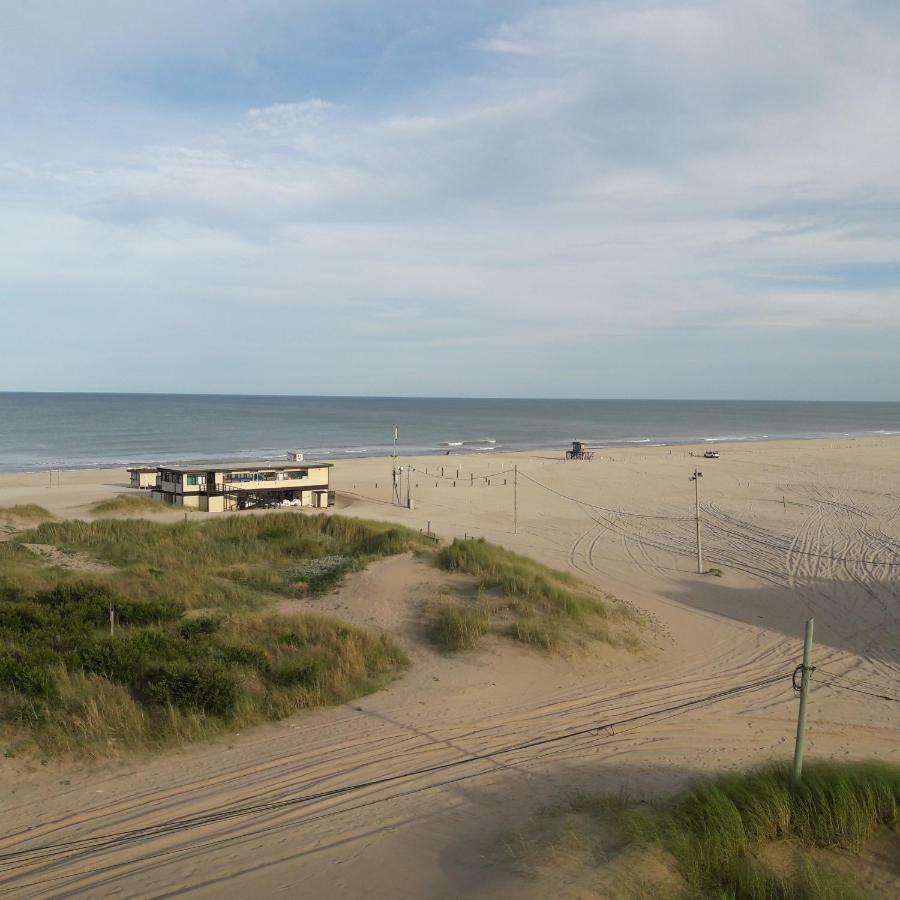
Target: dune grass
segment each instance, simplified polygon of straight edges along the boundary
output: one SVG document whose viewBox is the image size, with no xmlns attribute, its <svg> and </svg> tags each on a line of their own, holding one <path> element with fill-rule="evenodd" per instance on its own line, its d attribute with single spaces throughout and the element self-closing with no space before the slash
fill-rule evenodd
<svg viewBox="0 0 900 900">
<path fill-rule="evenodd" d="M 559 841 L 571 841 L 575 834 L 594 859 L 607 860 L 612 856 L 632 853 L 631 868 L 640 869 L 641 854 L 663 854 L 676 877 L 662 893 L 666 896 L 693 898 L 840 898 L 859 898 L 867 895 L 841 868 L 829 864 L 826 851 L 844 851 L 858 855 L 879 834 L 900 829 L 900 767 L 874 762 L 811 762 L 805 767 L 801 787 L 792 791 L 789 765 L 773 764 L 743 774 L 731 774 L 701 781 L 667 801 L 654 805 L 630 804 L 619 799 L 580 793 L 547 813 L 563 826 L 550 839 L 544 839 L 543 850 Z M 643 896 L 659 895 L 644 883 L 638 892 Z"/>
<path fill-rule="evenodd" d="M 429 635 L 434 644 L 445 650 L 452 651 L 475 649 L 490 627 L 491 619 L 490 609 L 484 603 L 471 608 L 444 602 L 434 612 L 428 626 Z"/>
<path fill-rule="evenodd" d="M 89 577 L 50 566 L 13 542 L 0 543 L 0 719 L 19 736 L 28 735 L 45 751 L 92 755 L 156 747 L 290 714 L 299 709 L 342 701 L 371 690 L 409 663 L 403 651 L 387 638 L 311 613 L 287 617 L 265 614 L 265 605 L 283 596 L 313 596 L 336 585 L 344 574 L 376 557 L 402 552 L 424 543 L 419 534 L 385 524 L 333 517 L 275 513 L 166 525 L 140 520 L 69 521 L 42 525 L 20 537 L 20 541 L 49 544 L 93 557 L 118 568 Z M 115 635 L 109 635 L 109 608 L 115 610 Z"/>
<path fill-rule="evenodd" d="M 156 513 L 171 512 L 172 508 L 166 506 L 162 503 L 141 495 L 125 494 L 120 494 L 113 498 L 97 501 L 89 507 L 92 514 L 99 515 L 134 515 L 142 513 Z"/>
<path fill-rule="evenodd" d="M 445 569 L 472 575 L 477 579 L 481 592 L 491 592 L 492 600 L 481 603 L 477 612 L 462 606 L 459 615 L 460 624 L 477 616 L 482 635 L 489 631 L 492 620 L 505 625 L 502 632 L 525 644 L 546 650 L 593 641 L 601 641 L 635 647 L 638 641 L 629 626 L 637 624 L 637 618 L 629 609 L 612 603 L 610 598 L 591 589 L 572 576 L 480 539 L 456 540 L 438 552 L 437 562 Z M 439 635 L 447 632 L 432 622 L 431 633 Z M 450 614 L 443 607 L 437 614 L 450 622 Z"/>
<path fill-rule="evenodd" d="M 263 515 L 229 516 L 206 521 L 163 524 L 146 520 L 116 519 L 46 523 L 21 536 L 22 541 L 54 545 L 66 551 L 86 554 L 120 570 L 106 580 L 109 586 L 132 598 L 152 600 L 174 596 L 191 608 L 257 608 L 266 595 L 297 596 L 315 594 L 335 587 L 346 572 L 365 565 L 369 559 L 395 554 L 426 545 L 424 537 L 410 530 L 382 523 L 340 517 L 271 512 Z M 0 570 L 0 592 L 3 588 L 3 576 Z"/>
<path fill-rule="evenodd" d="M 37 522 L 52 519 L 53 517 L 51 513 L 40 505 L 34 504 L 20 504 L 7 507 L 0 507 L 0 520 L 11 520 L 21 522 Z"/>
<path fill-rule="evenodd" d="M 0 713 L 3 719 L 27 727 L 43 751 L 94 754 L 159 747 L 180 739 L 290 715 L 297 710 L 339 702 L 367 692 L 409 663 L 404 652 L 387 638 L 317 615 L 187 618 L 183 604 L 127 600 L 98 585 L 87 582 L 63 585 L 15 603 L 0 603 Z M 108 633 L 108 610 L 114 608 L 118 626 L 114 635 Z"/>
</svg>

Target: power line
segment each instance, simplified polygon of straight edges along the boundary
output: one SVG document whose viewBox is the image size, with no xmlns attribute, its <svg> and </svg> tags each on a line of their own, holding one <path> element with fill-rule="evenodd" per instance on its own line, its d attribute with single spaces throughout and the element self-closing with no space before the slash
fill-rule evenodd
<svg viewBox="0 0 900 900">
<path fill-rule="evenodd" d="M 819 669 L 820 672 L 825 672 L 827 677 L 822 683 L 833 688 L 852 692 L 891 702 L 900 702 L 900 697 L 895 697 L 888 695 L 866 690 L 856 687 L 839 683 L 841 676 L 835 676 L 825 670 Z"/>
<path fill-rule="evenodd" d="M 536 485 L 562 498 L 581 506 L 617 515 L 636 518 L 675 521 L 692 521 L 692 517 L 682 516 L 665 516 L 637 513 L 603 507 L 565 494 L 541 482 L 520 470 L 519 474 Z"/>
<path fill-rule="evenodd" d="M 621 726 L 642 722 L 661 716 L 667 717 L 767 687 L 789 677 L 791 673 L 780 673 L 762 679 L 650 711 L 638 713 L 621 719 L 555 735 L 540 737 L 454 760 L 288 799 L 222 810 L 120 832 L 115 832 L 0 854 L 0 861 L 23 861 L 22 865 L 58 858 L 85 850 L 104 850 L 120 844 L 179 832 L 240 817 L 294 807 L 320 800 L 333 798 L 408 779 L 450 770 L 473 763 L 492 760 L 496 757 L 554 744 L 589 735 L 598 736 L 604 732 L 612 734 Z M 4 867 L 8 871 L 22 867 Z"/>
</svg>

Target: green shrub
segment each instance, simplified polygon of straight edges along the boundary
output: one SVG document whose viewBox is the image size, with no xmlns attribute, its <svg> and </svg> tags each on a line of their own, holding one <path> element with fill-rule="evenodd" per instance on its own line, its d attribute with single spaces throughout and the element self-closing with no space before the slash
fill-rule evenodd
<svg viewBox="0 0 900 900">
<path fill-rule="evenodd" d="M 137 601 L 125 599 L 105 585 L 73 580 L 42 589 L 30 599 L 0 600 L 0 719 L 30 731 L 47 751 L 119 752 L 125 748 L 117 736 L 124 729 L 135 747 L 152 747 L 213 732 L 228 722 L 251 723 L 329 702 L 339 702 L 374 689 L 382 678 L 409 664 L 405 654 L 384 635 L 372 635 L 348 624 L 309 614 L 288 617 L 206 616 L 185 620 L 183 604 L 163 600 Z M 120 613 L 114 636 L 108 633 L 108 606 L 111 602 Z"/>
<path fill-rule="evenodd" d="M 321 681 L 324 669 L 320 660 L 307 658 L 302 660 L 288 660 L 282 661 L 272 667 L 266 674 L 267 680 L 276 685 L 287 687 L 295 686 L 314 687 Z"/>
<path fill-rule="evenodd" d="M 182 637 L 187 640 L 199 637 L 211 635 L 215 633 L 220 629 L 221 623 L 218 619 L 208 616 L 204 616 L 189 620 L 180 627 L 179 632 Z"/>
<path fill-rule="evenodd" d="M 177 656 L 179 649 L 170 638 L 163 634 L 151 631 L 96 638 L 76 651 L 73 668 L 133 687 L 139 683 L 143 673 L 149 665 L 160 660 Z"/>
<path fill-rule="evenodd" d="M 239 693 L 236 680 L 225 668 L 212 665 L 205 666 L 161 667 L 148 670 L 144 676 L 143 692 L 150 701 L 162 705 L 169 705 L 183 709 L 194 709 L 214 716 L 228 717 L 233 714 L 237 705 Z"/>
<path fill-rule="evenodd" d="M 53 698 L 56 694 L 56 683 L 47 658 L 39 655 L 30 655 L 15 651 L 13 652 L 0 654 L 0 685 L 9 690 L 34 698 Z"/>
<path fill-rule="evenodd" d="M 4 602 L 0 599 L 0 631 L 9 632 L 17 636 L 27 635 L 47 627 L 49 621 L 49 617 L 46 610 L 33 603 L 19 602 Z"/>
<path fill-rule="evenodd" d="M 265 652 L 258 648 L 246 646 L 217 646 L 214 650 L 214 656 L 226 664 L 241 666 L 261 671 L 268 669 L 269 665 L 269 659 Z"/>
</svg>

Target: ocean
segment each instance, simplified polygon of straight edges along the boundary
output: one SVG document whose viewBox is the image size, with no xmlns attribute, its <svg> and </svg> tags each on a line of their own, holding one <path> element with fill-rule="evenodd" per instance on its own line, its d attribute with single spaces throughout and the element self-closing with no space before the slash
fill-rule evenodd
<svg viewBox="0 0 900 900">
<path fill-rule="evenodd" d="M 303 450 L 309 459 L 334 459 L 391 454 L 394 425 L 399 429 L 398 453 L 403 455 L 562 449 L 576 438 L 599 447 L 836 436 L 900 435 L 900 403 L 727 401 L 386 398 L 47 393 L 0 393 L 0 471 L 117 466 L 144 463 L 283 458 L 287 450 Z"/>
</svg>

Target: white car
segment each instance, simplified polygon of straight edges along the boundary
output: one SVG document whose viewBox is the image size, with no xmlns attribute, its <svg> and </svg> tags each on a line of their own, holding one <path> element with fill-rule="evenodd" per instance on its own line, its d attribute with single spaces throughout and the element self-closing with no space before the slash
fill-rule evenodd
<svg viewBox="0 0 900 900">
<path fill-rule="evenodd" d="M 704 458 L 711 459 L 717 459 L 721 457 L 719 451 L 712 450 L 708 450 L 703 454 Z"/>
</svg>

